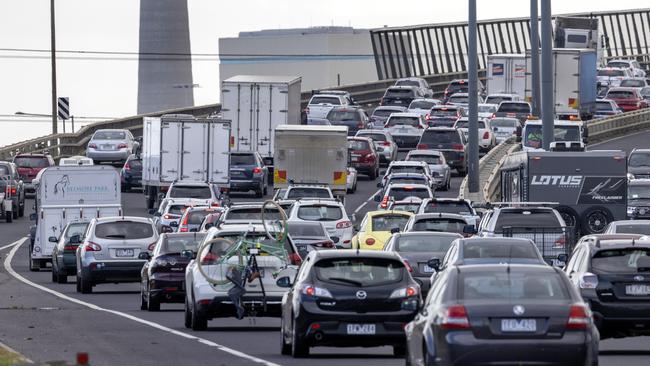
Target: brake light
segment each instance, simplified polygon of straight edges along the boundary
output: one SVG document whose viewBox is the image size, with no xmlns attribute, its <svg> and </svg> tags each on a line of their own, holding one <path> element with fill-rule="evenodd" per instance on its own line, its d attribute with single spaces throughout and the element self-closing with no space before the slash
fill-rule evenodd
<svg viewBox="0 0 650 366">
<path fill-rule="evenodd" d="M 174 219 L 178 217 L 178 216 L 170 214 L 165 214 L 163 217 L 163 218 L 168 220 L 170 219 Z"/>
<path fill-rule="evenodd" d="M 124 170 L 126 171 L 130 171 L 131 169 L 130 165 L 127 163 L 124 165 Z"/>
<path fill-rule="evenodd" d="M 118 144 L 117 148 L 120 149 L 129 147 L 126 145 L 128 144 L 121 143 L 122 144 Z"/>
<path fill-rule="evenodd" d="M 5 189 L 5 193 L 9 196 L 14 195 L 16 195 L 17 190 L 15 186 L 8 185 Z"/>
<path fill-rule="evenodd" d="M 235 145 L 235 141 L 234 136 L 230 136 L 230 147 L 234 147 Z"/>
<path fill-rule="evenodd" d="M 220 204 L 217 202 L 212 202 L 211 205 L 211 207 L 220 207 Z"/>
<path fill-rule="evenodd" d="M 301 265 L 302 261 L 302 259 L 298 253 L 292 253 L 288 255 L 292 265 L 296 265 L 297 266 Z"/>
<path fill-rule="evenodd" d="M 386 207 L 387 209 L 388 203 L 388 196 L 385 196 L 382 200 L 381 204 L 380 202 L 380 207 L 385 209 Z"/>
<path fill-rule="evenodd" d="M 485 131 L 483 135 L 483 139 L 489 139 L 489 132 L 487 131 Z"/>
<path fill-rule="evenodd" d="M 461 144 L 452 144 L 452 149 L 458 151 L 462 151 L 464 150 L 464 146 Z"/>
<path fill-rule="evenodd" d="M 443 316 L 439 319 L 439 324 L 443 329 L 454 330 L 465 329 L 469 329 L 470 327 L 469 321 L 465 307 L 461 305 L 455 305 L 447 308 L 444 312 Z"/>
<path fill-rule="evenodd" d="M 77 246 L 75 245 L 65 245 L 64 247 L 64 251 L 75 251 L 77 248 Z"/>
<path fill-rule="evenodd" d="M 408 272 L 413 272 L 413 269 L 410 264 L 405 258 L 403 261 L 404 262 L 406 269 L 407 267 Z"/>
<path fill-rule="evenodd" d="M 94 242 L 89 241 L 86 245 L 85 247 L 86 251 L 101 251 L 102 249 L 100 245 Z"/>
<path fill-rule="evenodd" d="M 352 226 L 352 223 L 349 221 L 342 221 L 336 224 L 336 226 L 337 229 L 343 229 L 348 228 Z"/>
<path fill-rule="evenodd" d="M 329 240 L 327 240 L 325 241 L 312 243 L 311 245 L 318 246 L 325 248 L 334 248 L 334 244 L 333 241 Z"/>
<path fill-rule="evenodd" d="M 405 298 L 415 296 L 419 294 L 420 292 L 419 287 L 411 286 L 409 286 L 409 287 L 397 289 L 393 291 L 389 297 L 390 298 Z"/>
<path fill-rule="evenodd" d="M 219 256 L 211 252 L 208 252 L 201 260 L 201 265 L 209 265 L 216 264 L 216 262 L 219 258 Z"/>
<path fill-rule="evenodd" d="M 491 119 L 492 119 L 496 118 L 496 114 L 494 112 L 491 117 Z"/>
<path fill-rule="evenodd" d="M 428 145 L 426 144 L 419 143 L 416 148 L 419 150 L 426 150 L 428 147 Z"/>
<path fill-rule="evenodd" d="M 372 238 L 368 238 L 365 240 L 365 244 L 371 246 L 375 244 L 375 240 Z"/>
<path fill-rule="evenodd" d="M 564 248 L 565 246 L 566 241 L 564 237 L 562 237 L 557 239 L 556 239 L 554 243 L 554 247 L 552 248 Z"/>
<path fill-rule="evenodd" d="M 318 287 L 311 285 L 304 285 L 301 290 L 302 294 L 306 295 L 310 297 L 315 297 L 332 298 L 332 296 L 330 292 L 326 289 Z"/>
<path fill-rule="evenodd" d="M 262 169 L 259 167 L 255 167 L 252 172 L 254 173 L 252 174 L 260 174 L 262 173 Z"/>
<path fill-rule="evenodd" d="M 431 117 L 429 113 L 428 112 L 425 116 L 426 121 L 427 120 L 430 120 Z"/>
<path fill-rule="evenodd" d="M 97 148 L 97 145 L 95 143 L 91 143 L 87 146 L 90 148 Z"/>
<path fill-rule="evenodd" d="M 591 320 L 591 316 L 589 311 L 585 305 L 580 304 L 576 304 L 571 306 L 569 313 L 569 317 L 566 326 L 567 330 L 582 330 L 586 329 L 589 324 Z"/>
<path fill-rule="evenodd" d="M 148 245 L 148 251 L 152 252 L 153 251 L 155 247 L 157 242 L 154 242 Z"/>
<path fill-rule="evenodd" d="M 391 145 L 389 141 L 383 141 L 381 145 L 383 146 L 390 147 Z"/>
<path fill-rule="evenodd" d="M 180 228 L 179 231 L 180 232 L 188 232 L 188 228 L 184 226 Z"/>
</svg>

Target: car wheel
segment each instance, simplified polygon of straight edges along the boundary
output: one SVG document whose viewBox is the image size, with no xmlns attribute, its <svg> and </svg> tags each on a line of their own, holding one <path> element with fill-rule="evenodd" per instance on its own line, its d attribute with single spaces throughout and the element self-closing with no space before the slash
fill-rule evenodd
<svg viewBox="0 0 650 366">
<path fill-rule="evenodd" d="M 140 310 L 148 310 L 147 302 L 145 300 L 144 290 L 141 290 L 141 301 Z"/>
<path fill-rule="evenodd" d="M 291 353 L 292 357 L 297 358 L 309 357 L 309 348 L 306 344 L 304 339 L 300 336 L 299 336 L 294 322 L 292 326 L 292 336 Z"/>
<path fill-rule="evenodd" d="M 450 177 L 448 177 L 447 182 L 445 186 L 445 189 L 443 190 L 448 191 L 451 189 Z"/>
<path fill-rule="evenodd" d="M 14 219 L 18 219 L 19 209 L 18 204 L 12 211 L 13 220 Z"/>
<path fill-rule="evenodd" d="M 18 212 L 18 216 L 20 217 L 24 217 L 25 205 L 24 201 L 22 206 L 19 206 Z"/>
<path fill-rule="evenodd" d="M 160 311 L 160 302 L 156 299 L 152 298 L 150 288 L 149 291 L 147 293 L 147 301 L 148 311 Z"/>
<path fill-rule="evenodd" d="M 374 169 L 370 172 L 369 172 L 368 176 L 370 179 L 371 180 L 375 180 L 377 177 L 377 171 L 378 170 Z"/>
<path fill-rule="evenodd" d="M 263 196 L 263 188 L 261 187 L 258 188 L 260 189 L 255 190 L 255 197 L 258 198 L 262 198 Z"/>
<path fill-rule="evenodd" d="M 81 292 L 81 280 L 78 274 L 76 277 L 76 292 L 79 293 Z"/>
<path fill-rule="evenodd" d="M 191 312 L 188 302 L 187 296 L 185 297 L 184 310 L 184 326 L 189 329 L 191 328 Z M 144 296 L 142 301 L 144 302 Z"/>
<path fill-rule="evenodd" d="M 67 282 L 67 273 L 66 273 L 58 268 L 58 265 L 55 269 L 54 264 L 54 260 L 53 262 L 52 271 L 58 273 L 56 274 L 57 278 L 57 283 L 62 284 L 66 284 Z"/>
<path fill-rule="evenodd" d="M 53 264 L 51 273 L 51 277 L 52 283 L 58 283 L 58 272 L 54 265 L 54 261 Z"/>
<path fill-rule="evenodd" d="M 6 211 L 5 213 L 6 221 L 7 223 L 11 223 L 13 220 L 13 215 L 11 211 Z"/>
<path fill-rule="evenodd" d="M 405 345 L 395 345 L 397 346 L 393 346 L 393 355 L 396 357 L 404 357 L 406 354 L 406 349 Z"/>
<path fill-rule="evenodd" d="M 92 293 L 92 284 L 88 274 L 84 274 L 84 273 L 83 269 L 80 278 L 81 282 L 80 287 L 82 295 L 83 294 L 88 294 Z"/>
<path fill-rule="evenodd" d="M 267 195 L 268 193 L 268 187 L 265 183 L 263 190 L 263 195 Z"/>
<path fill-rule="evenodd" d="M 286 338 L 284 332 L 284 320 L 285 319 L 281 318 L 281 354 L 284 355 L 291 355 L 292 351 L 292 345 L 286 342 Z"/>
<path fill-rule="evenodd" d="M 198 310 L 195 302 L 193 301 L 192 305 L 191 318 L 191 326 L 192 330 L 197 331 L 203 331 L 207 329 L 207 318 Z"/>
</svg>

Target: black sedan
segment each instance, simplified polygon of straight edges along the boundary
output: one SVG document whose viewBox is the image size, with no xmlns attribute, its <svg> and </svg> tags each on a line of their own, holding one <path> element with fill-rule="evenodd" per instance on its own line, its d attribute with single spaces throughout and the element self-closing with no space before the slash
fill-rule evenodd
<svg viewBox="0 0 650 366">
<path fill-rule="evenodd" d="M 134 187 L 141 187 L 142 177 L 142 162 L 139 156 L 134 155 L 130 155 L 127 159 L 125 163 L 120 172 L 121 178 L 121 188 L 122 192 L 126 192 L 130 191 Z"/>
<path fill-rule="evenodd" d="M 185 254 L 189 252 L 196 253 L 198 246 L 203 239 L 206 233 L 167 233 L 161 234 L 151 256 L 147 251 L 140 254 L 141 259 L 148 259 L 141 270 L 141 310 L 160 311 L 160 303 L 183 303 L 185 298 L 185 269 L 191 259 Z"/>
<path fill-rule="evenodd" d="M 328 251 L 311 251 L 296 277 L 297 281 L 291 286 L 292 278 L 282 277 L 278 279 L 278 286 L 291 287 L 282 300 L 282 323 L 281 327 L 282 345 L 281 354 L 303 357 L 309 356 L 310 347 L 324 346 L 347 347 L 371 347 L 391 345 L 396 356 L 403 356 L 405 351 L 404 325 L 413 319 L 421 302 L 420 289 L 409 273 L 403 261 L 396 253 L 377 251 Z"/>
<path fill-rule="evenodd" d="M 296 246 L 301 257 L 305 258 L 309 252 L 314 250 L 335 249 L 335 242 L 330 237 L 325 228 L 321 222 L 297 221 L 295 222 L 291 222 L 288 226 L 288 231 L 291 238 Z"/>
<path fill-rule="evenodd" d="M 499 365 L 503 364 L 568 365 L 597 365 L 599 334 L 592 320 L 589 308 L 560 269 L 542 265 L 499 264 L 493 265 L 460 265 L 450 271 L 446 271 L 440 281 L 436 281 L 420 313 L 405 328 L 407 339 L 407 364 L 414 365 Z"/>
</svg>

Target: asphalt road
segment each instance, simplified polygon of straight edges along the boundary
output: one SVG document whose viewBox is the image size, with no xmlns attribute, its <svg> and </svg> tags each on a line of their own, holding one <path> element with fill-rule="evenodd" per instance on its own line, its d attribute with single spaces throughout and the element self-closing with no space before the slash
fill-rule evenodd
<svg viewBox="0 0 650 366">
<path fill-rule="evenodd" d="M 27 267 L 27 246 L 5 247 L 26 236 L 30 223 L 26 216 L 10 224 L 0 223 L 0 295 L 0 342 L 7 344 L 34 361 L 73 360 L 75 352 L 89 352 L 92 365 L 159 365 L 198 364 L 231 365 L 263 364 L 297 365 L 308 364 L 319 365 L 345 365 L 371 362 L 375 365 L 402 365 L 403 360 L 392 357 L 392 348 L 317 348 L 312 350 L 313 357 L 309 361 L 297 360 L 279 354 L 279 319 L 265 318 L 237 320 L 225 319 L 211 321 L 207 332 L 194 332 L 183 327 L 182 305 L 162 305 L 162 312 L 152 313 L 139 310 L 139 284 L 98 285 L 90 295 L 77 294 L 73 284 L 51 284 L 49 272 L 30 272 Z M 601 365 L 648 365 L 650 354 L 650 336 L 601 341 Z M 360 220 L 366 212 L 377 207 L 372 197 L 377 190 L 375 182 L 360 177 L 357 193 L 346 197 L 346 210 Z M 597 145 L 591 148 L 629 150 L 633 147 L 650 147 L 650 131 Z M 147 216 L 143 197 L 140 192 L 123 194 L 123 206 L 126 215 Z M 456 177 L 452 179 L 452 191 L 438 192 L 439 196 L 456 196 L 462 178 Z M 252 201 L 247 195 L 235 195 L 232 200 Z M 33 204 L 30 199 L 27 206 L 29 213 Z"/>
</svg>

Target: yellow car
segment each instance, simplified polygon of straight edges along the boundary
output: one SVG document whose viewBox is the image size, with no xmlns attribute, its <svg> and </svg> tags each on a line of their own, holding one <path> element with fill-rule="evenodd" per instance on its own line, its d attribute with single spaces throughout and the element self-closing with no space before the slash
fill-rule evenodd
<svg viewBox="0 0 650 366">
<path fill-rule="evenodd" d="M 392 230 L 397 230 L 401 231 L 405 226 L 408 221 L 414 214 L 404 211 L 383 210 L 381 211 L 371 211 L 366 214 L 359 228 L 359 232 L 352 238 L 352 249 L 357 249 L 382 250 L 385 243 L 389 240 L 392 235 Z"/>
</svg>

